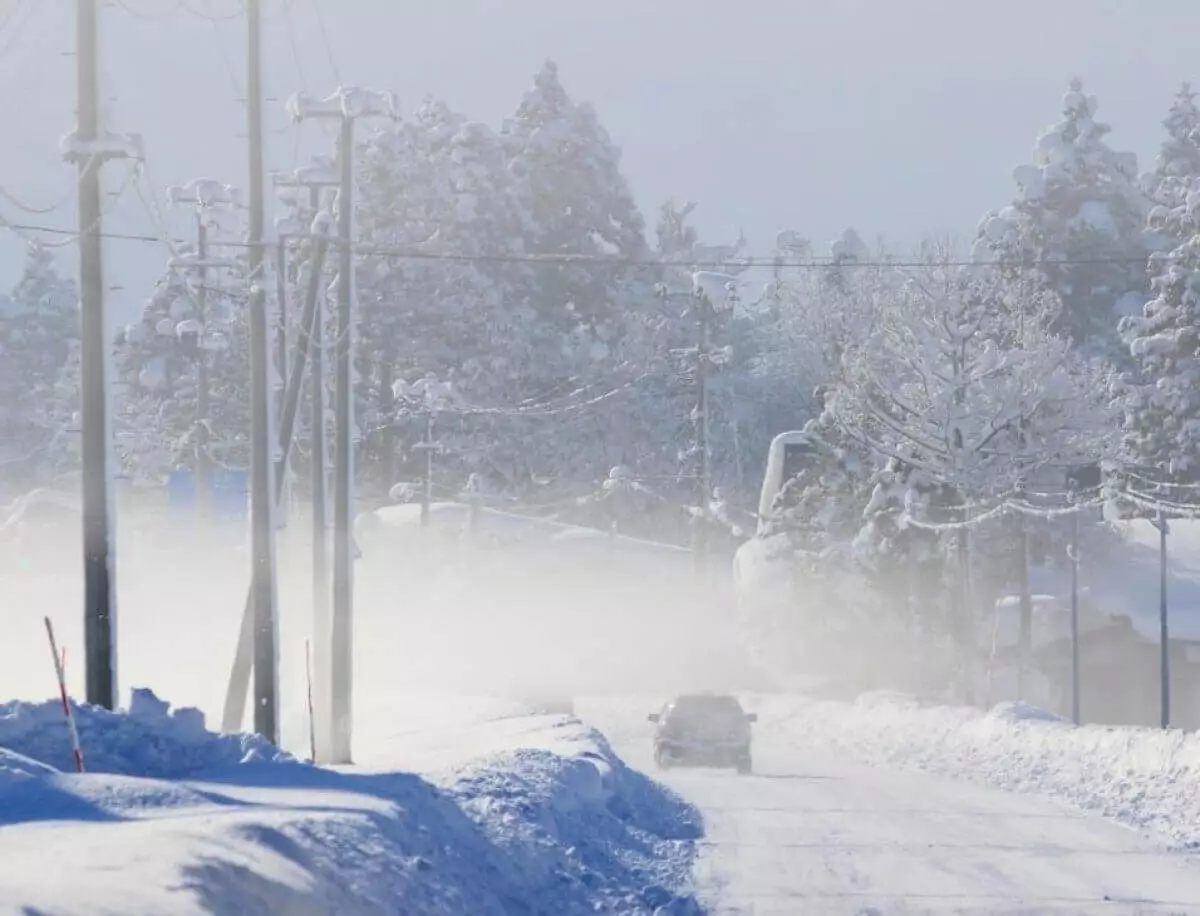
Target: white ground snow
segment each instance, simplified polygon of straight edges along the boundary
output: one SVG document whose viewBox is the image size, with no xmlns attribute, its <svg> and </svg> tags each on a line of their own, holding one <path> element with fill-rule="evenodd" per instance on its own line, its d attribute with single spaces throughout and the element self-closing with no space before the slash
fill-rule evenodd
<svg viewBox="0 0 1200 916">
<path fill-rule="evenodd" d="M 664 698 L 597 698 L 578 702 L 582 716 L 605 730 L 623 757 L 666 783 L 698 806 L 707 827 L 696 868 L 696 891 L 713 916 L 757 916 L 972 913 L 1148 916 L 1200 912 L 1200 860 L 1112 821 L 1047 799 L 959 781 L 959 776 L 988 782 L 987 774 L 1006 772 L 1006 757 L 1030 779 L 1027 785 L 1013 779 L 1011 786 L 1043 792 L 1054 783 L 1035 779 L 1038 767 L 1055 771 L 1054 746 L 1022 763 L 1022 746 L 1034 742 L 1008 714 L 978 731 L 974 754 L 964 753 L 967 740 L 956 733 L 955 716 L 932 710 L 937 727 L 921 726 L 902 708 L 876 702 L 863 708 L 782 697 L 747 696 L 744 705 L 760 714 L 754 737 L 755 773 L 745 778 L 728 771 L 684 770 L 654 772 L 650 758 L 651 728 L 643 716 Z M 1184 784 L 1177 786 L 1180 822 L 1197 812 Z M 1063 773 L 1082 765 L 1082 747 L 1068 753 Z M 1109 778 L 1099 771 L 1080 780 Z M 914 763 L 931 772 L 914 772 Z"/>
<path fill-rule="evenodd" d="M 780 696 L 755 698 L 763 727 L 795 747 L 846 756 L 871 764 L 917 770 L 1021 793 L 1048 797 L 1077 809 L 1106 816 L 1180 848 L 1200 849 L 1200 735 L 1179 730 L 1093 726 L 1076 727 L 1040 710 L 1004 703 L 986 712 L 968 708 L 939 706 L 921 707 L 916 701 L 898 694 L 867 694 L 852 704 Z"/>
<path fill-rule="evenodd" d="M 520 710 L 511 702 L 466 699 L 440 707 L 431 695 L 407 706 L 425 713 L 399 722 L 399 732 L 360 765 L 327 771 L 273 752 L 252 736 L 213 736 L 188 712 L 181 717 L 143 694 L 135 717 L 86 708 L 77 709 L 85 755 L 113 773 L 59 774 L 46 765 L 69 759 L 61 708 L 52 722 L 50 704 L 7 704 L 0 715 L 0 758 L 0 912 L 42 916 L 230 913 L 373 914 L 563 914 L 581 912 L 694 913 L 694 901 L 676 893 L 687 884 L 701 822 L 686 802 L 625 766 L 598 732 L 567 716 L 511 717 Z M 397 770 L 396 761 L 407 757 L 426 768 L 430 779 Z"/>
</svg>

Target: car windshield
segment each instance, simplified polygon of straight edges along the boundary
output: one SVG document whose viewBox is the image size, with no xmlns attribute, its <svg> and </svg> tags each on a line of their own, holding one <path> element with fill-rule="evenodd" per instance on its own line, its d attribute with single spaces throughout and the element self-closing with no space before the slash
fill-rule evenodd
<svg viewBox="0 0 1200 916">
<path fill-rule="evenodd" d="M 720 696 L 689 696 L 679 698 L 670 710 L 670 717 L 689 720 L 704 719 L 727 719 L 741 717 L 744 713 L 738 701 L 734 697 Z"/>
</svg>

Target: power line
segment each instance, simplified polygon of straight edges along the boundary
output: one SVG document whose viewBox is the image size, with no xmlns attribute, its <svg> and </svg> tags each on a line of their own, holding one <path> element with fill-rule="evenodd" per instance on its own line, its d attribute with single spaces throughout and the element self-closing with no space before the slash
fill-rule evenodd
<svg viewBox="0 0 1200 916">
<path fill-rule="evenodd" d="M 0 198 L 7 200 L 10 204 L 26 214 L 42 216 L 47 215 L 58 210 L 70 201 L 76 193 L 76 186 L 72 186 L 57 202 L 44 208 L 34 207 L 25 203 L 0 184 Z"/>
<path fill-rule="evenodd" d="M 321 0 L 312 0 L 315 17 L 331 70 L 339 87 L 344 85 L 341 73 L 334 54 L 330 37 L 320 6 Z"/>
<path fill-rule="evenodd" d="M 887 258 L 849 263 L 835 261 L 832 257 L 780 262 L 767 259 L 748 259 L 744 262 L 674 262 L 651 258 L 617 258 L 588 255 L 456 255 L 450 252 L 434 252 L 375 245 L 351 245 L 351 249 L 358 255 L 394 258 L 398 261 L 435 261 L 463 264 L 546 264 L 593 265 L 599 268 L 671 268 L 703 270 L 772 270 L 776 268 L 795 270 L 840 270 L 881 268 L 936 269 L 951 267 L 1002 268 L 1032 268 L 1082 264 L 1133 264 L 1145 261 L 1145 257 L 1103 258 L 1029 258 L 982 262 L 970 261 L 904 261 Z M 76 229 L 10 222 L 4 225 L 19 232 L 38 232 L 51 235 L 79 235 Z M 103 238 L 121 241 L 161 244 L 165 240 L 157 235 L 105 232 Z M 211 244 L 226 249 L 247 249 L 245 241 L 224 239 Z M 330 245 L 338 245 L 338 239 L 330 239 Z M 290 239 L 306 238 L 290 235 Z"/>
<path fill-rule="evenodd" d="M 229 21 L 242 17 L 244 10 L 244 0 L 239 0 L 237 10 L 227 14 L 215 14 L 203 12 L 193 7 L 184 0 L 175 0 L 174 6 L 159 15 L 148 14 L 132 7 L 124 0 L 109 0 L 113 5 L 135 18 L 145 21 L 161 21 L 180 11 L 184 12 L 195 17 L 213 22 Z"/>
<path fill-rule="evenodd" d="M 1146 261 L 1145 257 L 999 259 L 985 262 L 967 260 L 929 261 L 894 259 L 879 259 L 844 262 L 831 257 L 788 261 L 763 260 L 691 262 L 679 262 L 648 258 L 622 258 L 577 254 L 520 254 L 470 255 L 358 244 L 351 246 L 353 253 L 406 260 L 439 261 L 457 263 L 506 263 L 527 264 L 594 265 L 598 267 L 660 268 L 664 267 L 718 271 L 775 269 L 779 268 L 809 270 L 874 268 L 938 269 L 948 267 L 1036 267 L 1062 265 L 1132 264 Z M 51 226 L 5 222 L 10 229 L 59 236 L 78 236 L 78 230 Z M 148 234 L 105 232 L 102 237 L 112 240 L 162 244 L 163 238 Z M 221 240 L 212 242 L 214 247 L 248 248 L 247 241 Z M 330 240 L 330 244 L 340 244 L 336 238 Z M 292 235 L 292 239 L 305 237 Z"/>
</svg>

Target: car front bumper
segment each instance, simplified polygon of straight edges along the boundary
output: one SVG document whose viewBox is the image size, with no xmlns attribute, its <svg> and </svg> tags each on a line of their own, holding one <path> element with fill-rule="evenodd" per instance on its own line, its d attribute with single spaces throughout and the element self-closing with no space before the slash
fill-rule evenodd
<svg viewBox="0 0 1200 916">
<path fill-rule="evenodd" d="M 657 742 L 655 746 L 656 757 L 659 761 L 677 764 L 704 766 L 733 766 L 750 756 L 750 746 L 749 742 L 728 743 L 670 742 Z"/>
</svg>

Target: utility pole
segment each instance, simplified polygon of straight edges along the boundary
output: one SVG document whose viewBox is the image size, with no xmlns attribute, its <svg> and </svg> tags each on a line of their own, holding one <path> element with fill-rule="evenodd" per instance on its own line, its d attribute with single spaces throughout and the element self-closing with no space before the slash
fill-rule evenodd
<svg viewBox="0 0 1200 916">
<path fill-rule="evenodd" d="M 310 362 L 310 398 L 311 546 L 313 645 L 312 657 L 314 738 L 317 762 L 328 762 L 332 756 L 330 744 L 330 650 L 331 630 L 328 525 L 328 481 L 326 465 L 325 412 L 327 402 L 323 347 L 325 314 L 320 279 L 324 258 L 318 258 L 314 247 L 309 263 L 311 291 L 316 293 L 315 309 L 307 341 Z M 320 213 L 322 189 L 340 185 L 340 177 L 335 174 L 331 160 L 319 160 L 286 176 L 276 176 L 274 182 L 277 188 L 306 189 L 308 194 L 308 209 L 305 222 L 310 226 Z M 280 235 L 280 248 L 284 246 L 284 235 Z"/>
<path fill-rule="evenodd" d="M 1079 520 L 1080 512 L 1079 503 L 1081 495 L 1085 490 L 1099 491 L 1102 481 L 1101 467 L 1097 464 L 1073 468 L 1067 473 L 1067 488 L 1074 510 L 1071 514 L 1070 562 L 1071 566 L 1071 603 L 1070 608 L 1071 654 L 1072 720 L 1075 725 L 1081 725 L 1079 591 L 1080 549 L 1079 541 L 1080 529 Z"/>
<path fill-rule="evenodd" d="M 276 504 L 281 499 L 284 463 L 291 452 L 312 328 L 316 319 L 323 265 L 328 245 L 324 221 L 319 218 L 314 221 L 315 244 L 309 281 L 301 322 L 302 332 L 298 337 L 296 358 L 291 364 L 285 405 L 278 432 L 279 455 L 275 462 L 274 497 Z M 247 596 L 223 711 L 222 730 L 228 733 L 240 730 L 252 670 L 256 665 L 253 649 L 255 638 L 255 616 L 252 587 Z"/>
<path fill-rule="evenodd" d="M 1071 674 L 1072 720 L 1075 725 L 1081 724 L 1080 695 L 1080 666 L 1078 589 L 1079 571 L 1079 513 L 1077 508 L 1071 515 L 1071 531 L 1070 552 L 1071 574 L 1070 623 L 1071 639 Z"/>
<path fill-rule="evenodd" d="M 432 478 L 433 472 L 435 444 L 433 440 L 434 415 L 432 409 L 427 405 L 425 411 L 422 446 L 424 466 L 420 521 L 421 527 L 428 527 L 431 523 L 431 508 L 433 497 L 433 483 Z"/>
<path fill-rule="evenodd" d="M 697 357 L 695 365 L 697 398 L 693 416 L 696 433 L 695 447 L 696 451 L 696 503 L 700 513 L 693 520 L 693 543 L 694 559 L 697 572 L 702 572 L 706 564 L 708 540 L 708 508 L 711 491 L 709 460 L 709 420 L 708 385 L 710 304 L 706 295 L 701 291 L 696 297 L 697 309 Z"/>
<path fill-rule="evenodd" d="M 342 112 L 339 150 L 342 181 L 337 198 L 339 254 L 335 359 L 335 473 L 333 560 L 333 612 L 331 642 L 332 708 L 332 746 L 334 762 L 351 764 L 353 617 L 353 559 L 351 539 L 353 484 L 354 480 L 352 439 L 353 413 L 353 265 L 351 248 L 353 225 L 353 151 L 354 121 L 347 110 Z"/>
<path fill-rule="evenodd" d="M 264 224 L 265 220 L 263 142 L 261 0 L 246 0 L 248 27 L 248 53 L 249 221 L 249 308 L 252 410 L 251 451 L 252 603 L 254 615 L 254 730 L 272 743 L 278 743 L 277 590 L 275 576 L 274 482 L 269 333 L 265 290 Z"/>
<path fill-rule="evenodd" d="M 237 206 L 237 194 L 233 188 L 211 179 L 196 179 L 183 186 L 171 186 L 166 191 L 171 204 L 194 206 L 197 238 L 195 257 L 172 262 L 173 267 L 195 270 L 198 280 L 195 303 L 199 324 L 194 355 L 197 375 L 197 395 L 193 429 L 194 469 L 197 509 L 201 515 L 207 515 L 211 507 L 212 483 L 212 464 L 210 451 L 211 417 L 211 397 L 209 373 L 209 349 L 206 345 L 208 327 L 207 304 L 208 269 L 233 266 L 233 261 L 210 261 L 208 249 L 208 228 L 218 222 L 218 212 Z"/>
<path fill-rule="evenodd" d="M 98 0 L 77 0 L 77 127 L 61 144 L 65 160 L 77 166 L 80 264 L 81 357 L 81 424 L 84 596 L 84 626 L 87 703 L 114 710 L 118 698 L 116 625 L 115 558 L 111 515 L 110 454 L 107 371 L 110 347 L 105 300 L 102 236 L 102 194 L 100 171 L 106 160 L 114 158 L 142 158 L 140 137 L 108 135 L 100 125 Z"/>
<path fill-rule="evenodd" d="M 1029 547 L 1028 528 L 1025 517 L 1022 515 L 1015 519 L 1018 527 L 1016 540 L 1017 552 L 1017 573 L 1019 613 L 1017 688 L 1017 700 L 1026 700 L 1025 692 L 1027 676 L 1031 666 L 1033 618 L 1032 598 L 1028 567 Z M 1024 493 L 1023 488 L 1018 488 L 1018 496 L 1023 497 Z"/>
<path fill-rule="evenodd" d="M 343 88 L 321 102 L 297 95 L 288 105 L 296 122 L 311 118 L 336 119 L 340 125 L 339 147 L 340 183 L 338 195 L 338 223 L 339 253 L 335 388 L 335 483 L 333 560 L 333 612 L 331 644 L 333 763 L 351 763 L 353 608 L 353 567 L 352 508 L 354 475 L 353 458 L 354 399 L 353 394 L 354 321 L 353 292 L 353 212 L 354 124 L 360 117 L 397 117 L 397 107 L 391 94 Z"/>
<path fill-rule="evenodd" d="M 197 212 L 196 221 L 198 270 L 197 315 L 201 327 L 196 356 L 197 390 L 193 432 L 195 455 L 193 471 L 196 503 L 196 507 L 200 516 L 207 516 L 211 508 L 211 470 L 209 434 L 211 409 L 210 404 L 211 396 L 207 353 L 203 345 L 204 328 L 207 322 L 207 266 L 204 262 L 208 255 L 207 228 L 201 215 Z"/>
<path fill-rule="evenodd" d="M 1163 730 L 1170 727 L 1170 667 L 1168 605 L 1168 562 L 1167 539 L 1169 531 L 1169 525 L 1161 506 L 1153 523 L 1159 532 L 1160 540 L 1160 599 L 1159 603 L 1160 621 L 1160 723 Z"/>
<path fill-rule="evenodd" d="M 696 403 L 692 417 L 695 430 L 696 489 L 697 513 L 694 519 L 693 546 L 696 570 L 699 575 L 707 566 L 709 508 L 712 497 L 708 384 L 710 368 L 724 363 L 726 351 L 713 351 L 710 338 L 711 324 L 717 309 L 732 310 L 738 302 L 737 279 L 734 275 L 697 271 L 693 275 L 692 295 L 697 335 L 694 366 L 696 386 Z M 725 295 L 714 298 L 714 294 L 719 286 Z"/>
</svg>

